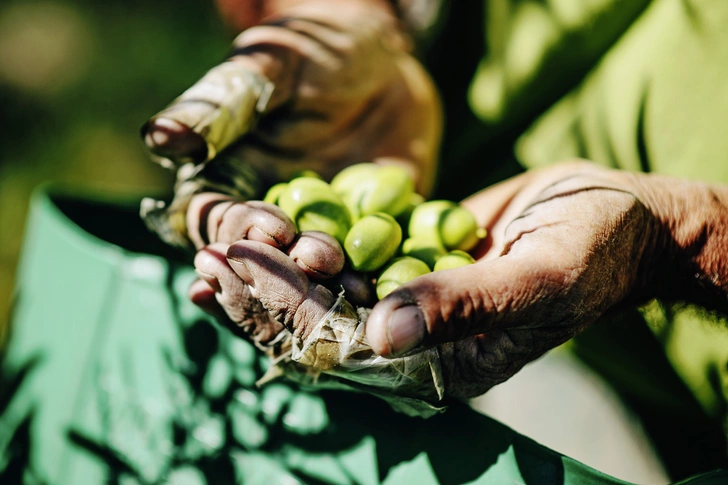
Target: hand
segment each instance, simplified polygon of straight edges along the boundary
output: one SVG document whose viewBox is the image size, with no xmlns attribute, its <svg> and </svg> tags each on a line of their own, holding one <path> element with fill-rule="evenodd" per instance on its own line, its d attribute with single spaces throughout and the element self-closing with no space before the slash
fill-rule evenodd
<svg viewBox="0 0 728 485">
<path fill-rule="evenodd" d="M 194 260 L 195 268 L 201 278 L 191 286 L 189 294 L 192 301 L 223 322 L 227 322 L 233 331 L 265 348 L 277 341 L 284 328 L 281 322 L 275 320 L 255 296 L 248 285 L 244 284 L 228 264 L 227 254 L 230 243 L 240 240 L 253 241 L 279 254 L 297 268 L 297 281 L 272 278 L 271 285 L 277 286 L 274 292 L 284 294 L 289 292 L 285 285 L 305 288 L 307 279 L 324 280 L 339 276 L 344 264 L 344 253 L 338 242 L 327 234 L 316 232 L 304 232 L 296 235 L 296 226 L 279 207 L 259 201 L 238 201 L 220 194 L 202 194 L 193 200 L 187 214 L 191 238 L 199 249 Z"/>
<path fill-rule="evenodd" d="M 394 356 L 438 345 L 449 397 L 472 397 L 505 380 L 529 362 L 580 332 L 603 314 L 619 306 L 640 302 L 653 297 L 675 295 L 678 288 L 684 296 L 713 293 L 726 300 L 728 265 L 720 249 L 725 246 L 726 190 L 707 190 L 704 185 L 606 169 L 586 163 L 575 163 L 527 173 L 477 194 L 463 203 L 477 215 L 481 224 L 490 229 L 491 237 L 480 250 L 479 261 L 471 266 L 429 274 L 411 281 L 374 306 L 367 322 L 367 337 L 374 350 L 384 356 Z M 226 250 L 230 266 L 252 293 L 283 325 L 303 337 L 330 307 L 334 296 L 319 284 L 307 280 L 285 254 L 268 245 L 240 240 Z M 708 275 L 711 267 L 721 277 L 699 278 L 697 291 L 693 270 Z M 233 286 L 242 284 L 230 277 Z"/>
<path fill-rule="evenodd" d="M 242 2 L 220 0 L 222 10 L 238 27 L 245 28 L 235 41 L 233 55 L 227 65 L 236 70 L 261 75 L 275 87 L 258 120 L 248 119 L 237 124 L 228 122 L 224 129 L 234 126 L 239 131 L 224 139 L 235 140 L 229 150 L 258 171 L 269 184 L 284 179 L 303 169 L 311 169 L 328 179 L 347 165 L 364 161 L 402 164 L 410 169 L 420 193 L 427 194 L 432 186 L 441 128 L 439 101 L 433 84 L 420 64 L 408 53 L 409 47 L 388 2 L 376 0 L 315 0 L 303 2 L 288 0 Z M 199 96 L 216 96 L 217 90 L 198 92 L 184 116 L 175 118 L 168 110 L 153 118 L 145 128 L 145 141 L 156 154 L 173 160 L 201 162 L 211 155 L 203 135 L 192 130 L 207 122 L 204 116 L 239 111 L 239 97 L 213 99 L 224 107 L 211 113 L 200 107 Z M 214 151 L 221 151 L 226 146 L 214 146 Z"/>
<path fill-rule="evenodd" d="M 223 149 L 255 168 L 268 184 L 289 177 L 298 170 L 313 169 L 328 179 L 347 165 L 368 160 L 383 164 L 399 164 L 409 168 L 421 194 L 427 194 L 433 183 L 442 125 L 438 96 L 426 72 L 409 53 L 408 39 L 400 31 L 389 2 L 381 0 L 327 0 L 300 2 L 289 0 L 247 1 L 219 0 L 222 13 L 242 33 L 235 39 L 233 55 L 225 66 L 262 76 L 276 86 L 261 113 L 247 112 L 248 119 L 224 125 L 224 130 L 233 129 L 231 145 L 214 146 L 202 136 L 200 126 L 207 124 L 210 103 L 198 103 L 197 94 L 209 95 L 204 89 L 195 91 L 190 108 L 183 116 L 172 116 L 169 109 L 152 118 L 144 129 L 145 141 L 154 153 L 177 163 L 200 163 Z M 227 292 L 230 273 L 222 263 L 227 244 L 243 238 L 262 241 L 282 251 L 292 243 L 292 224 L 272 208 L 266 209 L 222 195 L 207 192 L 198 194 L 183 204 L 187 222 L 183 235 L 200 251 L 195 263 L 203 278 L 192 286 L 190 296 L 208 311 L 231 319 L 235 329 L 263 344 L 274 338 L 280 328 L 255 301 L 250 300 L 247 288 Z M 212 115 L 240 111 L 240 107 L 229 104 L 258 97 L 256 92 L 218 99 L 223 109 L 213 110 Z M 211 278 L 206 269 L 219 276 Z"/>
<path fill-rule="evenodd" d="M 475 396 L 510 377 L 524 365 L 579 333 L 605 313 L 655 298 L 684 301 L 726 311 L 728 300 L 728 258 L 724 255 L 728 242 L 728 188 L 656 176 L 607 169 L 578 161 L 536 171 L 532 171 L 484 191 L 462 203 L 477 215 L 480 225 L 490 228 L 491 237 L 481 248 L 475 265 L 423 276 L 400 288 L 375 306 L 367 322 L 367 338 L 380 355 L 393 356 L 418 348 L 439 345 L 450 394 L 465 397 Z"/>
</svg>

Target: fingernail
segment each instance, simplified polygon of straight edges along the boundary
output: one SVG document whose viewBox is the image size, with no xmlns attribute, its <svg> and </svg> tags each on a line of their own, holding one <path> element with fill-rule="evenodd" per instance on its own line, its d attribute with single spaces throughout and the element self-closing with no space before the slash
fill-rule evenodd
<svg viewBox="0 0 728 485">
<path fill-rule="evenodd" d="M 261 242 L 278 248 L 282 246 L 278 241 L 269 234 L 268 234 L 258 227 L 253 224 L 248 231 L 246 238 L 249 240 Z"/>
<path fill-rule="evenodd" d="M 163 118 L 156 118 L 148 123 L 144 128 L 145 132 L 144 139 L 148 147 L 154 152 L 159 155 L 175 159 L 183 157 L 190 157 L 197 161 L 201 161 L 207 154 L 207 147 L 203 138 L 188 127 L 174 120 Z"/>
<path fill-rule="evenodd" d="M 246 262 L 246 254 L 233 244 L 230 247 L 227 252 L 227 260 L 230 265 L 245 283 L 253 287 L 255 286 L 255 281 L 250 271 Z"/>
<path fill-rule="evenodd" d="M 400 355 L 412 349 L 421 343 L 424 339 L 426 332 L 424 317 L 418 307 L 413 305 L 408 305 L 395 310 L 388 320 L 387 336 L 392 350 L 392 355 Z"/>
</svg>

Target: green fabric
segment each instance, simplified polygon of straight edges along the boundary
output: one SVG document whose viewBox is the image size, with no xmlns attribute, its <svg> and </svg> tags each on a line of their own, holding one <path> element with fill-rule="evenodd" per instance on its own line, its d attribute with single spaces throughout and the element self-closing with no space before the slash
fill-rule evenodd
<svg viewBox="0 0 728 485">
<path fill-rule="evenodd" d="M 12 337 L 0 371 L 0 483 L 96 485 L 102 483 L 137 484 L 298 484 L 361 485 L 394 484 L 626 484 L 551 450 L 464 405 L 455 403 L 447 412 L 426 420 L 395 413 L 383 400 L 365 394 L 307 389 L 282 381 L 259 388 L 253 383 L 263 375 L 268 361 L 250 344 L 216 325 L 184 296 L 195 274 L 191 266 L 179 262 L 143 228 L 137 214 L 138 200 L 128 205 L 40 193 L 34 198 L 21 269 Z M 695 483 L 725 484 L 728 471 L 697 477 Z"/>
<path fill-rule="evenodd" d="M 545 166 L 568 158 L 581 157 L 612 167 L 638 171 L 649 171 L 696 180 L 728 184 L 728 137 L 725 132 L 728 113 L 728 3 L 724 0 L 655 0 L 651 2 L 608 0 L 556 0 L 545 2 L 494 0 L 488 1 L 491 55 L 484 59 L 471 86 L 470 98 L 474 111 L 492 125 L 512 123 L 511 118 L 529 116 L 549 105 L 516 144 L 516 157 L 527 167 Z M 642 310 L 643 319 L 648 323 L 673 368 L 691 392 L 710 421 L 728 424 L 728 321 L 691 308 L 669 308 L 656 301 Z M 583 78 L 573 72 L 585 68 Z"/>
<path fill-rule="evenodd" d="M 630 25 L 646 6 L 650 0 L 551 0 L 547 2 L 528 0 L 489 0 L 485 10 L 488 54 L 479 65 L 469 93 L 469 100 L 474 111 L 489 124 L 509 124 L 538 113 L 574 86 Z"/>
</svg>

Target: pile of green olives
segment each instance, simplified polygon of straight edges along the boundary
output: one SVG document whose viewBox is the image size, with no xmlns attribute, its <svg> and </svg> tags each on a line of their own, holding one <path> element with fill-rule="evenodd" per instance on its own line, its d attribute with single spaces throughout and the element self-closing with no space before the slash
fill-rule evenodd
<svg viewBox="0 0 728 485">
<path fill-rule="evenodd" d="M 402 284 L 427 273 L 474 263 L 474 259 L 469 253 L 486 234 L 484 228 L 479 228 L 472 213 L 455 203 L 447 200 L 426 201 L 415 192 L 413 179 L 405 168 L 395 165 L 379 165 L 372 163 L 362 163 L 346 167 L 328 183 L 312 173 L 305 173 L 286 182 L 271 186 L 264 198 L 265 202 L 276 204 L 296 225 L 298 232 L 315 231 L 327 234 L 342 247 L 347 267 L 374 284 L 377 299 L 381 299 Z"/>
</svg>

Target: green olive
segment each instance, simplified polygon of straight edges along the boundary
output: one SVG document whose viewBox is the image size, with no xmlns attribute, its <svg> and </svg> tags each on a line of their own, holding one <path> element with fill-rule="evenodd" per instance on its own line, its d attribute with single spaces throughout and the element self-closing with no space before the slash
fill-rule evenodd
<svg viewBox="0 0 728 485">
<path fill-rule="evenodd" d="M 440 257 L 444 256 L 447 252 L 443 246 L 436 240 L 419 239 L 410 237 L 403 242 L 401 251 L 403 255 L 413 257 L 421 260 L 427 264 L 432 269 Z"/>
<path fill-rule="evenodd" d="M 384 213 L 376 213 L 362 218 L 353 225 L 346 237 L 344 244 L 344 248 L 353 268 L 358 271 L 367 272 L 376 270 L 385 264 L 388 260 L 394 256 L 402 240 L 402 229 L 392 216 Z"/>
<path fill-rule="evenodd" d="M 386 213 L 396 217 L 408 208 L 414 189 L 414 183 L 408 171 L 402 167 L 394 165 L 381 166 L 372 163 L 368 164 L 357 164 L 346 169 L 332 179 L 332 189 L 341 196 L 355 219 L 379 212 Z"/>
<path fill-rule="evenodd" d="M 440 271 L 440 270 L 457 268 L 475 263 L 475 259 L 471 255 L 464 251 L 458 250 L 454 250 L 439 258 L 435 264 L 433 271 Z"/>
<path fill-rule="evenodd" d="M 410 237 L 438 240 L 448 250 L 457 249 L 467 251 L 473 248 L 485 235 L 484 229 L 479 228 L 473 214 L 469 211 L 453 202 L 444 200 L 435 200 L 422 203 L 413 210 L 408 227 Z"/>
<path fill-rule="evenodd" d="M 301 170 L 294 173 L 290 178 L 291 180 L 297 178 L 315 178 L 320 180 L 324 180 L 323 179 L 320 174 L 314 171 L 309 169 L 304 169 L 306 170 Z"/>
<path fill-rule="evenodd" d="M 264 202 L 272 204 L 277 204 L 279 198 L 282 193 L 287 189 L 288 185 L 287 183 L 283 182 L 282 183 L 278 183 L 270 187 L 266 193 L 263 200 Z"/>
<path fill-rule="evenodd" d="M 290 181 L 286 190 L 281 193 L 278 199 L 278 205 L 296 224 L 299 232 L 308 231 L 319 231 L 324 232 L 334 237 L 342 244 L 351 225 L 349 213 L 340 197 L 334 193 L 329 184 L 319 179 L 310 177 L 301 177 Z"/>
<path fill-rule="evenodd" d="M 443 246 L 439 231 L 440 223 L 444 213 L 455 205 L 453 202 L 444 200 L 434 200 L 432 201 L 426 201 L 414 208 L 409 221 L 408 228 L 409 237 L 424 240 L 437 241 Z"/>
<path fill-rule="evenodd" d="M 381 300 L 400 286 L 412 280 L 417 277 L 430 273 L 430 269 L 427 264 L 420 260 L 412 257 L 405 256 L 396 259 L 386 266 L 380 275 L 377 281 L 376 288 L 377 297 Z"/>
<path fill-rule="evenodd" d="M 414 183 L 408 171 L 398 166 L 382 166 L 375 174 L 374 180 L 362 185 L 357 202 L 359 213 L 363 216 L 379 212 L 383 212 L 396 217 L 407 209 L 414 190 Z"/>
<path fill-rule="evenodd" d="M 450 250 L 457 250 L 468 251 L 474 248 L 482 238 L 486 236 L 485 229 L 479 228 L 474 215 L 468 210 L 460 206 L 456 206 L 446 212 L 440 226 L 440 232 L 444 246 Z"/>
<path fill-rule="evenodd" d="M 335 175 L 331 181 L 332 190 L 342 196 L 352 191 L 365 179 L 373 178 L 374 174 L 382 167 L 373 163 L 361 163 L 348 166 Z"/>
</svg>

